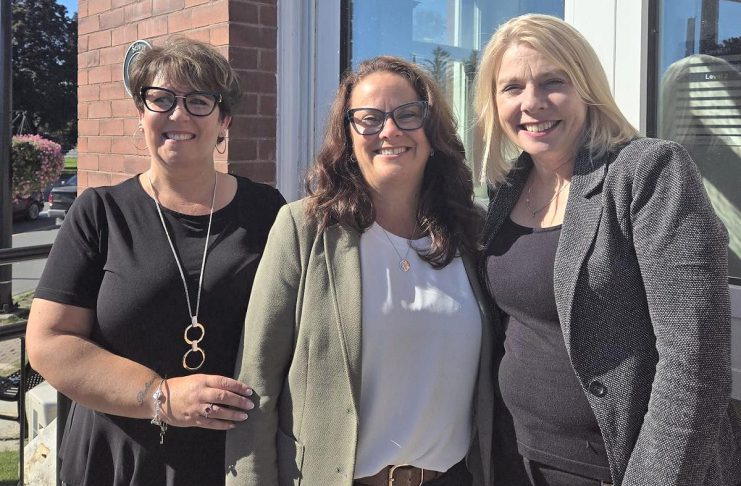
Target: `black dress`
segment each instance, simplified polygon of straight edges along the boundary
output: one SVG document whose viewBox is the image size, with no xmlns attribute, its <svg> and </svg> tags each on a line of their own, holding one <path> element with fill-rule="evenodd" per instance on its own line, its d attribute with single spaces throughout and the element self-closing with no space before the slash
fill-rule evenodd
<svg viewBox="0 0 741 486">
<path fill-rule="evenodd" d="M 58 234 L 36 292 L 38 298 L 95 310 L 91 339 L 105 349 L 153 369 L 162 376 L 175 377 L 190 374 L 182 365 L 182 357 L 188 347 L 183 338 L 184 328 L 191 322 L 182 282 L 154 203 L 135 177 L 116 186 L 86 189 L 75 202 Z M 107 415 L 73 403 L 65 429 L 60 455 L 62 462 L 61 480 L 72 486 L 82 485 L 199 486 L 224 484 L 224 432 L 195 428 L 170 427 L 161 446 L 159 442 L 159 428 L 144 420 Z M 278 211 L 285 202 L 276 189 L 239 177 L 236 195 L 226 207 L 214 212 L 198 320 L 207 328 L 201 345 L 207 355 L 203 366 L 197 373 L 233 376 L 236 355 L 255 272 L 271 226 Z M 163 208 L 163 214 L 188 280 L 191 303 L 195 307 L 199 273 L 209 216 L 189 216 Z"/>
</svg>

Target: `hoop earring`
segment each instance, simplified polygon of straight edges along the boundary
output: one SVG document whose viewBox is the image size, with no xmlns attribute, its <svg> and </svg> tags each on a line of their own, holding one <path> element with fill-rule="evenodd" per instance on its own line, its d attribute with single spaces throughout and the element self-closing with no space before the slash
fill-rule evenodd
<svg viewBox="0 0 741 486">
<path fill-rule="evenodd" d="M 227 137 L 223 136 L 221 141 L 216 143 L 215 149 L 218 153 L 223 155 L 226 151 L 227 147 L 226 142 L 226 138 Z M 222 150 L 219 149 L 219 145 L 223 142 L 223 146 Z"/>
<path fill-rule="evenodd" d="M 140 123 L 138 126 L 132 134 L 132 143 L 136 150 L 139 151 L 146 151 L 148 148 L 145 141 L 145 147 L 143 148 L 139 147 L 136 142 L 137 142 L 136 134 L 141 130 L 143 134 L 143 127 Z"/>
<path fill-rule="evenodd" d="M 357 160 L 354 154 L 355 153 L 351 153 L 348 158 L 349 162 L 352 164 L 357 164 Z"/>
</svg>

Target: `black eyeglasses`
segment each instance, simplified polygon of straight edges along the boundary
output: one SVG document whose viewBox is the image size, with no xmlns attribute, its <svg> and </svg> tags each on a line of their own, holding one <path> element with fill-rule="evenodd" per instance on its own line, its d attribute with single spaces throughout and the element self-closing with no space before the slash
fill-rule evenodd
<svg viewBox="0 0 741 486">
<path fill-rule="evenodd" d="M 146 86 L 141 89 L 141 97 L 146 108 L 153 112 L 164 113 L 169 112 L 175 108 L 178 98 L 183 99 L 185 108 L 188 113 L 194 116 L 207 116 L 211 114 L 215 108 L 222 100 L 221 94 L 209 92 L 194 92 L 181 96 L 168 89 L 158 87 Z"/>
<path fill-rule="evenodd" d="M 371 135 L 379 133 L 383 128 L 387 119 L 390 117 L 398 128 L 405 131 L 415 130 L 422 127 L 428 115 L 428 101 L 416 101 L 401 105 L 388 113 L 377 109 L 369 108 L 356 108 L 347 111 L 346 119 L 353 127 L 358 134 L 363 135 Z"/>
</svg>

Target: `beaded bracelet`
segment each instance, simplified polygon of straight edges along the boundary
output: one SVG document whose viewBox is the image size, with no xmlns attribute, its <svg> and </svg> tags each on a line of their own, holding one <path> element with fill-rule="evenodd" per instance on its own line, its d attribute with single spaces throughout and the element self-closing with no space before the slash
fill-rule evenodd
<svg viewBox="0 0 741 486">
<path fill-rule="evenodd" d="M 164 440 L 164 436 L 166 432 L 167 428 L 167 424 L 161 418 L 161 406 L 163 399 L 162 386 L 166 380 L 164 377 L 160 382 L 158 387 L 152 396 L 154 408 L 154 416 L 151 420 L 151 424 L 158 426 L 160 429 L 160 444 L 163 444 Z"/>
</svg>

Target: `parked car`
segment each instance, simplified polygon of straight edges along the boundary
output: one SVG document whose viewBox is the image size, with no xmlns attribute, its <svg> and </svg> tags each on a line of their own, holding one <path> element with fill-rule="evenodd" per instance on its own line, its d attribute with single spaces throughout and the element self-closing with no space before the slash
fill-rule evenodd
<svg viewBox="0 0 741 486">
<path fill-rule="evenodd" d="M 37 219 L 44 205 L 42 192 L 38 191 L 25 198 L 13 199 L 12 203 L 13 217 L 15 219 L 26 219 L 32 221 Z"/>
<path fill-rule="evenodd" d="M 55 187 L 67 185 L 69 182 L 69 180 L 76 176 L 76 171 L 72 171 L 64 170 L 58 179 L 43 189 L 43 200 L 48 201 L 51 190 Z"/>
<path fill-rule="evenodd" d="M 50 218 L 59 218 L 63 219 L 77 196 L 77 176 L 75 175 L 68 179 L 64 185 L 53 187 L 49 195 L 48 201 L 50 204 L 50 208 L 48 214 Z"/>
</svg>

